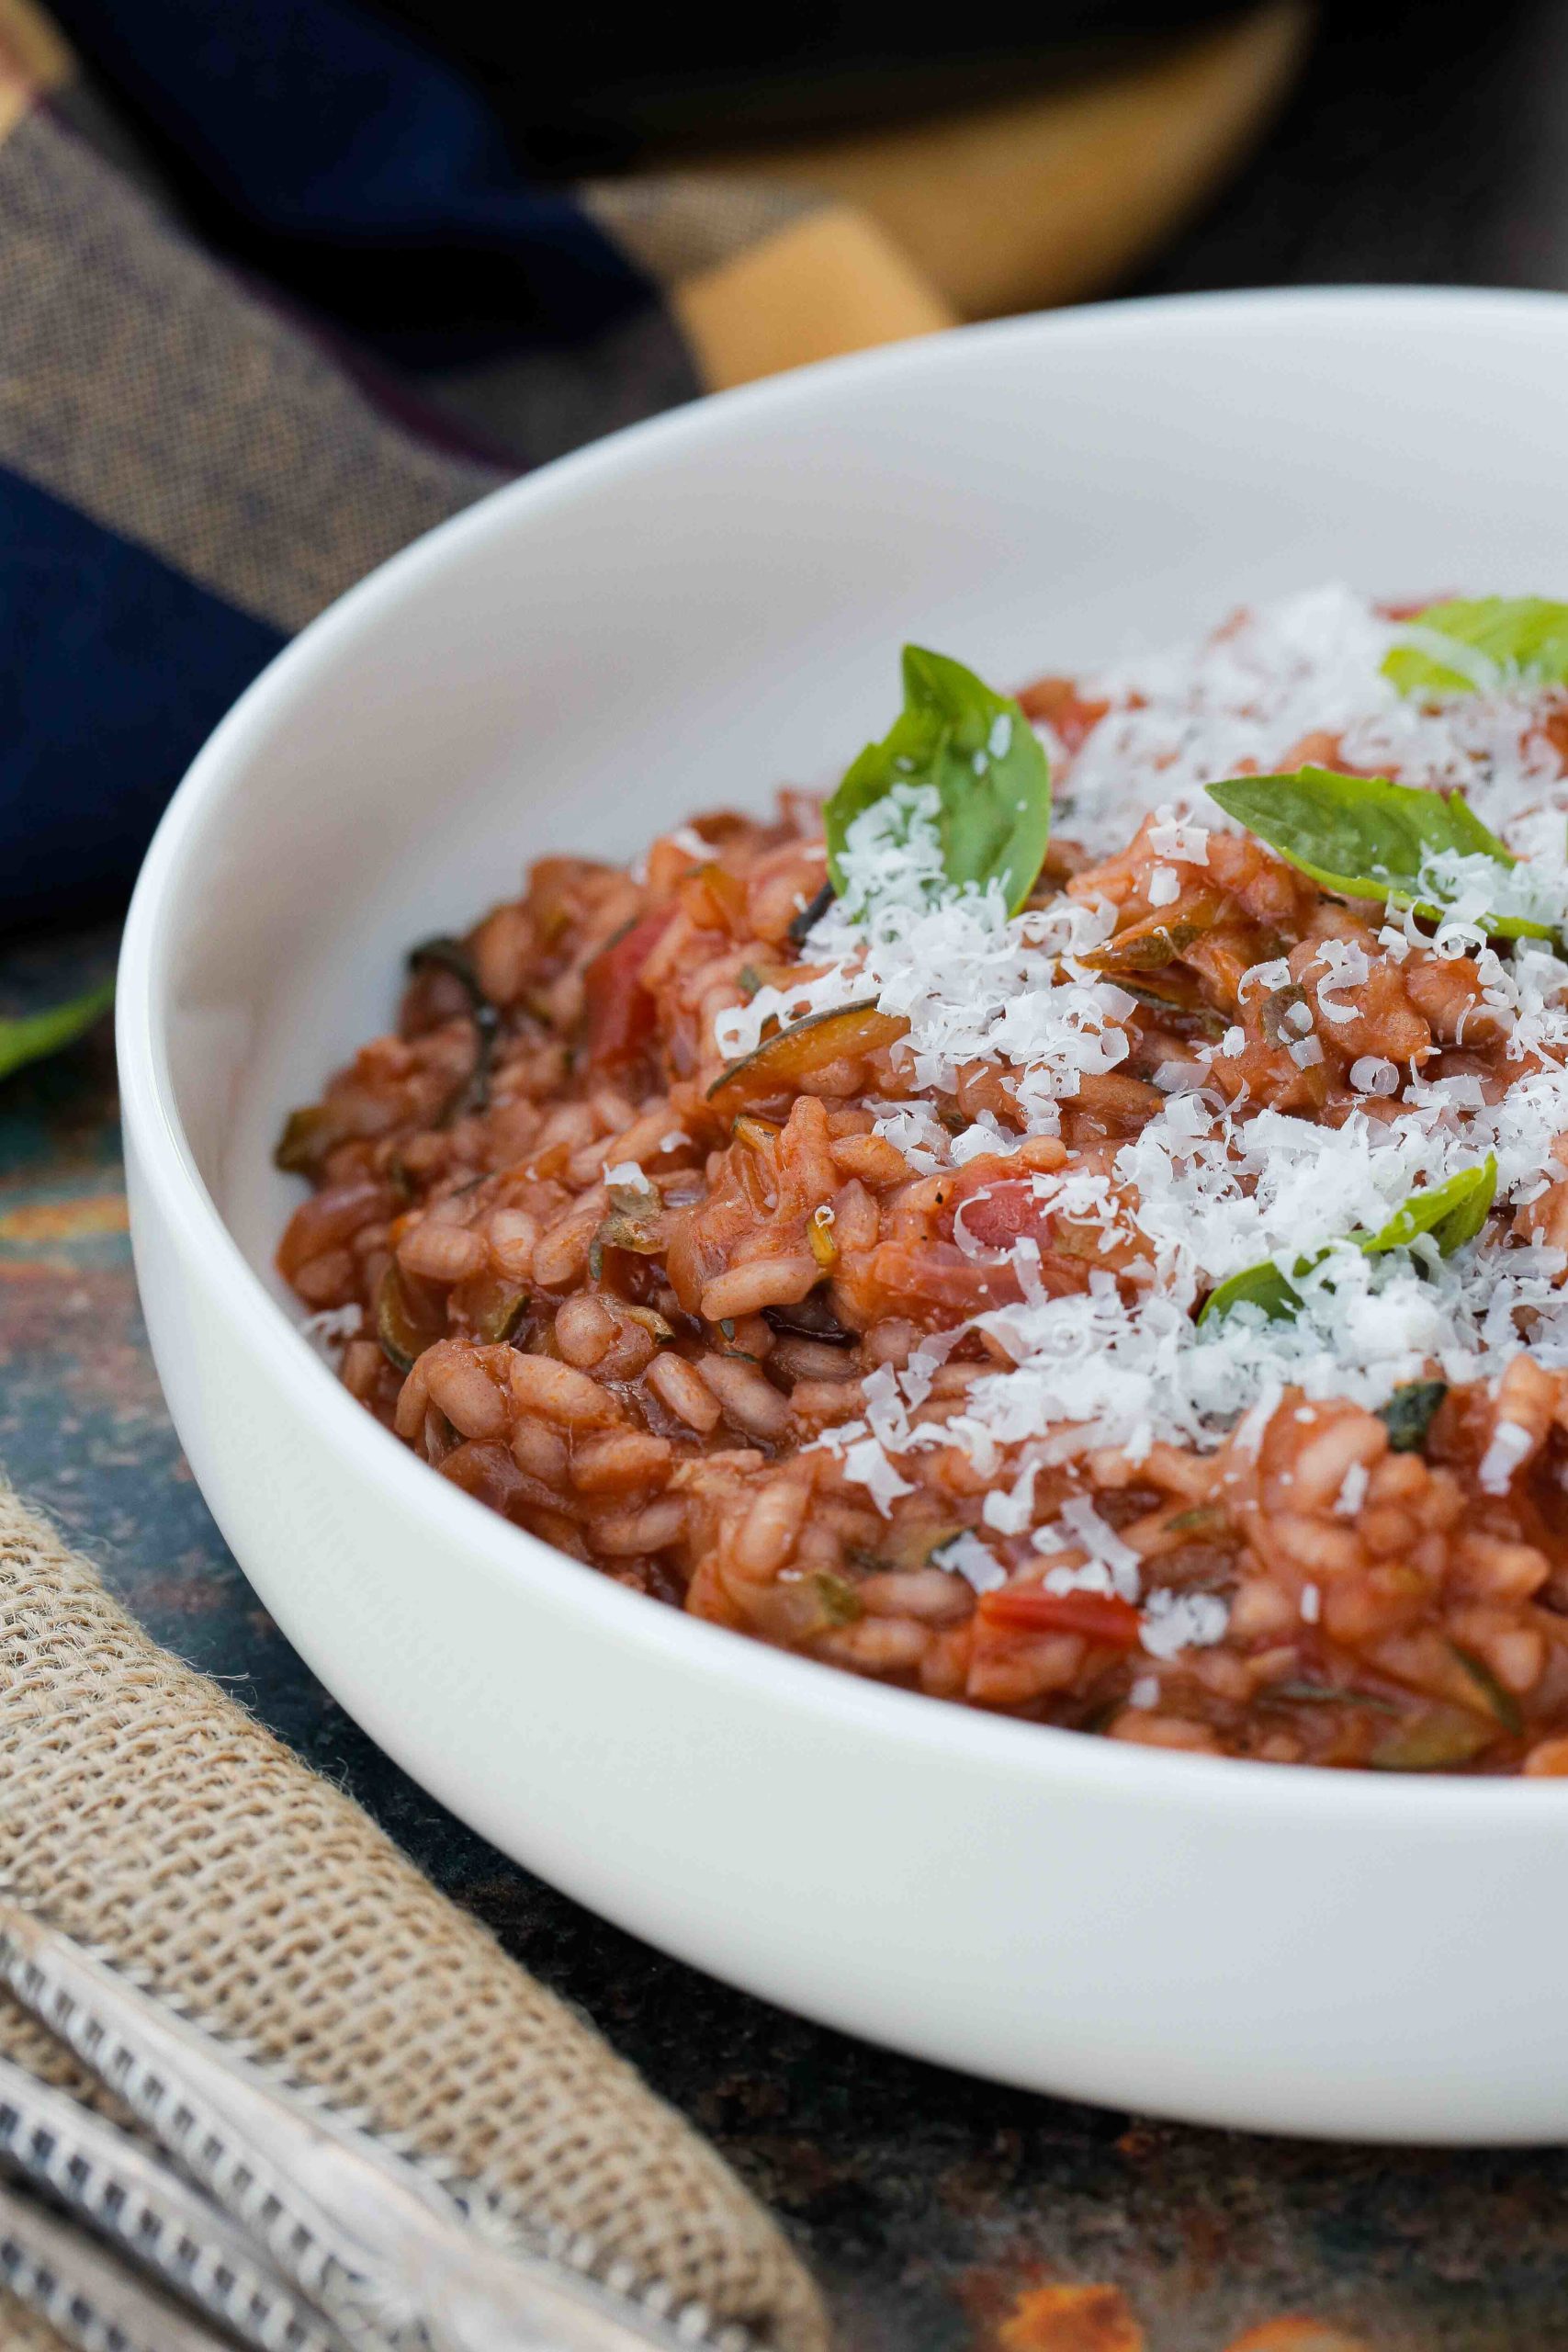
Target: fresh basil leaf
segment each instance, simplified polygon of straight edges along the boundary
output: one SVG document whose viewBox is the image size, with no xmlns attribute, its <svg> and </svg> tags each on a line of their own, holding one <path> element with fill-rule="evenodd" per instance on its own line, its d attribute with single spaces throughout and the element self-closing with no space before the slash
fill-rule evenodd
<svg viewBox="0 0 1568 2352">
<path fill-rule="evenodd" d="M 1461 854 L 1485 855 L 1506 868 L 1513 868 L 1518 862 L 1504 842 L 1487 829 L 1461 793 L 1449 795 L 1444 803 L 1448 821 Z"/>
<path fill-rule="evenodd" d="M 1430 1234 L 1445 1259 L 1480 1232 L 1495 1198 L 1497 1176 L 1496 1158 L 1490 1154 L 1478 1167 L 1461 1170 L 1440 1184 L 1414 1192 L 1383 1227 L 1368 1238 L 1353 1237 L 1367 1255 L 1377 1255 L 1409 1244 L 1421 1235 Z"/>
<path fill-rule="evenodd" d="M 943 870 L 952 885 L 998 883 L 1010 914 L 1022 907 L 1041 870 L 1048 841 L 1051 811 L 1049 762 L 1018 703 L 996 694 L 962 663 L 918 646 L 906 645 L 902 653 L 903 710 L 884 740 L 867 746 L 849 769 L 824 809 L 829 876 L 836 889 L 844 891 L 842 854 L 850 825 L 899 785 L 936 787 Z"/>
<path fill-rule="evenodd" d="M 1477 818 L 1461 797 L 1309 766 L 1291 774 L 1232 778 L 1207 787 L 1210 796 L 1227 813 L 1324 888 L 1352 899 L 1393 899 L 1435 921 L 1443 908 L 1433 900 L 1424 868 L 1440 855 L 1485 856 L 1505 871 L 1517 863 L 1509 850 Z M 1506 936 L 1553 937 L 1551 927 L 1522 917 L 1484 913 L 1476 919 L 1488 932 Z"/>
<path fill-rule="evenodd" d="M 1243 1269 L 1224 1280 L 1209 1295 L 1197 1318 L 1200 1325 L 1218 1320 L 1242 1303 L 1258 1304 L 1270 1320 L 1289 1320 L 1298 1314 L 1302 1302 L 1298 1293 L 1270 1260 Z M 1296 1272 L 1305 1273 L 1317 1260 L 1298 1261 Z"/>
<path fill-rule="evenodd" d="M 0 1078 L 57 1052 L 85 1032 L 110 1004 L 115 991 L 112 978 L 73 1000 L 36 1013 L 11 1019 L 0 1019 Z"/>
<path fill-rule="evenodd" d="M 1455 660 L 1445 660 L 1442 643 L 1414 642 L 1395 647 L 1383 661 L 1382 673 L 1404 694 L 1464 692 L 1491 684 L 1499 677 L 1518 676 L 1543 683 L 1568 684 L 1568 604 L 1535 597 L 1492 597 L 1444 600 L 1422 611 L 1408 626 L 1420 639 L 1442 640 L 1457 649 Z"/>
<path fill-rule="evenodd" d="M 1388 1221 L 1374 1232 L 1353 1231 L 1343 1238 L 1367 1256 L 1382 1255 L 1429 1233 L 1442 1256 L 1449 1257 L 1481 1231 L 1495 1197 L 1497 1175 L 1495 1157 L 1490 1154 L 1478 1167 L 1461 1170 L 1442 1183 L 1414 1192 Z M 1242 1303 L 1257 1304 L 1271 1320 L 1292 1319 L 1300 1310 L 1303 1301 L 1292 1283 L 1271 1261 L 1264 1261 L 1227 1277 L 1210 1294 L 1197 1317 L 1200 1326 L 1220 1318 Z M 1312 1272 L 1331 1252 L 1326 1248 L 1295 1261 L 1292 1274 L 1298 1280 Z"/>
</svg>

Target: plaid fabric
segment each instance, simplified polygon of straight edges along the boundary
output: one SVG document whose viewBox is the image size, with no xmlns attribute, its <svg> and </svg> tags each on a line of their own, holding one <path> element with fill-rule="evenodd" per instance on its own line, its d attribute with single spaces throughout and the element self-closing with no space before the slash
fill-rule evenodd
<svg viewBox="0 0 1568 2352">
<path fill-rule="evenodd" d="M 701 378 L 673 310 L 673 291 L 818 209 L 807 199 L 682 184 L 541 192 L 518 175 L 479 96 L 387 23 L 343 0 L 140 0 L 135 10 L 70 0 L 51 24 L 23 0 L 0 1 L 0 922 L 49 917 L 124 891 L 171 787 L 223 710 L 292 632 L 378 560 L 519 469 L 698 390 Z"/>
<path fill-rule="evenodd" d="M 984 307 L 1010 307 L 1059 291 L 1045 245 L 1017 243 L 1017 224 L 1078 198 L 1086 117 L 1042 100 L 982 121 L 847 153 L 559 188 L 529 183 L 482 94 L 364 0 L 60 0 L 51 20 L 27 0 L 0 3 L 0 925 L 74 910 L 124 891 L 173 784 L 226 707 L 292 632 L 383 557 L 517 471 L 694 393 L 839 351 L 940 328 L 975 305 L 953 261 L 954 219 L 988 257 Z M 1274 0 L 1224 56 L 1213 144 L 1224 148 L 1253 85 L 1272 88 L 1299 34 L 1299 0 Z M 1100 141 L 1122 210 L 1156 83 L 1145 79 Z M 1187 118 L 1216 70 L 1196 52 L 1179 67 Z M 1095 263 L 1107 275 L 1137 245 L 1126 233 Z"/>
</svg>

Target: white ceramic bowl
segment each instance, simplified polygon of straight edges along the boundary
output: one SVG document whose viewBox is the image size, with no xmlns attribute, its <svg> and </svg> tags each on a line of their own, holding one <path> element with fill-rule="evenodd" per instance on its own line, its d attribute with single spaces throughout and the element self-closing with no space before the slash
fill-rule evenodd
<svg viewBox="0 0 1568 2352">
<path fill-rule="evenodd" d="M 547 846 L 629 854 L 683 813 L 824 775 L 886 721 L 903 637 L 938 643 L 1005 681 L 1199 628 L 1241 600 L 1338 576 L 1386 590 L 1568 587 L 1568 300 L 1365 290 L 1127 304 L 984 329 L 811 369 L 637 428 L 502 492 L 400 556 L 320 619 L 249 691 L 194 764 L 148 857 L 126 936 L 118 1017 L 137 1261 L 156 1357 L 178 1430 L 223 1532 L 283 1630 L 361 1724 L 431 1791 L 508 1852 L 624 1926 L 734 1982 L 870 2038 L 1016 2083 L 1220 2123 L 1379 2137 L 1532 2140 L 1568 2132 L 1568 1793 L 1552 1784 L 1364 1777 L 1167 1756 L 991 1717 L 866 1684 L 679 1616 L 549 1551 L 434 1476 L 352 1404 L 290 1324 L 268 1261 L 295 1190 L 267 1161 L 280 1114 L 391 1012 L 402 947 L 514 890 L 524 860 Z"/>
</svg>

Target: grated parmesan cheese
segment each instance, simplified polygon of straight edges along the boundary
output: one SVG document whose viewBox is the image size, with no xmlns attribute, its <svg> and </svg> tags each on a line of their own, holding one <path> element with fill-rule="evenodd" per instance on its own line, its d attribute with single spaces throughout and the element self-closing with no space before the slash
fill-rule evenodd
<svg viewBox="0 0 1568 2352">
<path fill-rule="evenodd" d="M 335 1370 L 339 1364 L 347 1343 L 360 1333 L 363 1326 L 363 1311 L 356 1302 L 343 1306 L 318 1310 L 303 1318 L 298 1328 L 317 1354 Z"/>
<path fill-rule="evenodd" d="M 1352 1462 L 1347 1470 L 1334 1506 L 1335 1513 L 1352 1519 L 1359 1512 L 1366 1497 L 1371 1476 L 1366 1466 L 1359 1462 Z"/>
<path fill-rule="evenodd" d="M 1228 1622 L 1228 1611 L 1223 1600 L 1212 1594 L 1183 1593 L 1159 1589 L 1150 1594 L 1142 1615 L 1141 1645 L 1149 1655 L 1168 1660 L 1185 1649 L 1213 1645 L 1223 1639 Z"/>
<path fill-rule="evenodd" d="M 931 1555 L 931 1565 L 961 1576 L 978 1595 L 998 1589 L 1008 1581 L 1007 1572 L 994 1554 L 978 1537 L 965 1530 Z"/>
<path fill-rule="evenodd" d="M 1428 1080 L 1372 1055 L 1353 1062 L 1349 1082 L 1377 1110 L 1353 1108 L 1334 1126 L 1224 1099 L 1205 1073 L 1244 1047 L 1242 1029 L 1158 1072 L 1161 1107 L 1105 1164 L 1034 1179 L 1036 1197 L 1134 1247 L 1147 1279 L 1135 1288 L 1095 1269 L 1084 1292 L 1048 1296 L 1032 1240 L 1012 1250 L 1022 1299 L 974 1318 L 998 1357 L 939 1429 L 910 1421 L 960 1329 L 867 1379 L 864 1419 L 823 1436 L 882 1510 L 909 1487 L 897 1463 L 927 1444 L 961 1444 L 987 1480 L 1006 1459 L 1024 1465 L 986 1497 L 984 1523 L 1004 1539 L 1028 1529 L 1037 1472 L 1111 1445 L 1140 1460 L 1155 1443 L 1255 1446 L 1286 1387 L 1376 1408 L 1413 1378 L 1495 1382 L 1526 1343 L 1548 1368 L 1568 1368 L 1568 1259 L 1495 1223 L 1475 1246 L 1444 1261 L 1434 1249 L 1367 1257 L 1346 1237 L 1379 1228 L 1407 1196 L 1496 1155 L 1500 1208 L 1521 1208 L 1562 1174 L 1551 1148 L 1568 1128 L 1568 967 L 1547 941 L 1517 940 L 1505 960 L 1477 925 L 1480 913 L 1513 913 L 1556 926 L 1568 915 L 1568 780 L 1540 727 L 1542 691 L 1508 680 L 1438 702 L 1405 699 L 1380 672 L 1401 630 L 1349 590 L 1336 586 L 1261 608 L 1206 644 L 1132 660 L 1084 684 L 1111 706 L 1070 762 L 1073 833 L 1096 855 L 1118 851 L 1145 814 L 1153 817 L 1151 904 L 1170 904 L 1226 820 L 1201 787 L 1236 771 L 1275 772 L 1308 735 L 1337 737 L 1340 764 L 1465 797 L 1524 863 L 1506 873 L 1489 857 L 1436 860 L 1428 877 L 1450 906 L 1434 941 L 1391 907 L 1376 950 L 1397 965 L 1416 946 L 1473 957 L 1484 1005 L 1519 1073 L 1498 1102 L 1470 1075 Z M 916 1098 L 872 1105 L 876 1128 L 923 1174 L 1059 1132 L 1059 1104 L 1127 1058 L 1134 999 L 1085 960 L 1114 930 L 1114 909 L 1064 897 L 1010 919 L 998 893 L 944 884 L 933 790 L 901 785 L 848 829 L 842 893 L 812 931 L 799 975 L 717 1016 L 715 1038 L 727 1056 L 751 1050 L 766 1024 L 868 1000 L 909 1023 L 900 1053 Z M 1049 1589 L 1101 1590 L 1140 1603 L 1137 1557 L 1081 1497 L 1034 1536 Z M 1200 1328 L 1192 1309 L 1216 1282 L 1268 1259 L 1291 1274 L 1303 1303 L 1295 1319 L 1274 1322 L 1248 1305 Z M 1378 965 L 1359 943 L 1323 939 L 1302 983 L 1325 1022 L 1347 1025 Z M 1225 1610 L 1213 1596 L 1153 1593 L 1142 1604 L 1145 1648 L 1161 1657 L 1221 1638 Z M 999 1065 L 1017 1115 L 1006 1125 L 987 1113 L 953 1136 L 920 1094 L 953 1095 L 963 1065 Z M 1481 1464 L 1486 1491 L 1503 1493 L 1529 1440 L 1502 1421 Z M 1323 1059 L 1307 1003 L 1283 1007 L 1288 1048 L 1300 1068 Z M 1282 956 L 1243 976 L 1248 1001 L 1295 986 Z M 1338 1498 L 1348 1515 L 1360 1508 L 1367 1474 L 1349 1473 Z M 959 1247 L 989 1254 L 959 1227 Z"/>
<path fill-rule="evenodd" d="M 1496 1425 L 1479 1466 L 1478 1479 L 1483 1492 L 1495 1496 L 1506 1494 L 1514 1473 L 1533 1450 L 1533 1441 L 1528 1430 L 1509 1419 L 1501 1419 Z"/>
</svg>

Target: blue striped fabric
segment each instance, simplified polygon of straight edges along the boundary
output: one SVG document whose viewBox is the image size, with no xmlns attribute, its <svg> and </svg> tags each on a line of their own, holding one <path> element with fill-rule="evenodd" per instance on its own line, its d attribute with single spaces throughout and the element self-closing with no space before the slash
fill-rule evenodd
<svg viewBox="0 0 1568 2352">
<path fill-rule="evenodd" d="M 350 0 L 52 0 L 53 16 L 120 103 L 210 237 L 404 367 L 446 368 L 480 356 L 580 340 L 656 300 L 656 290 L 567 191 L 530 182 L 481 93 L 400 28 Z"/>
<path fill-rule="evenodd" d="M 304 620 L 394 548 L 538 457 L 697 388 L 657 289 L 570 193 L 531 183 L 481 94 L 389 21 L 351 0 L 62 0 L 51 26 L 21 0 L 0 9 L 0 924 L 10 927 L 98 906 L 126 892 L 160 811 L 191 756 L 230 702 Z"/>
</svg>

